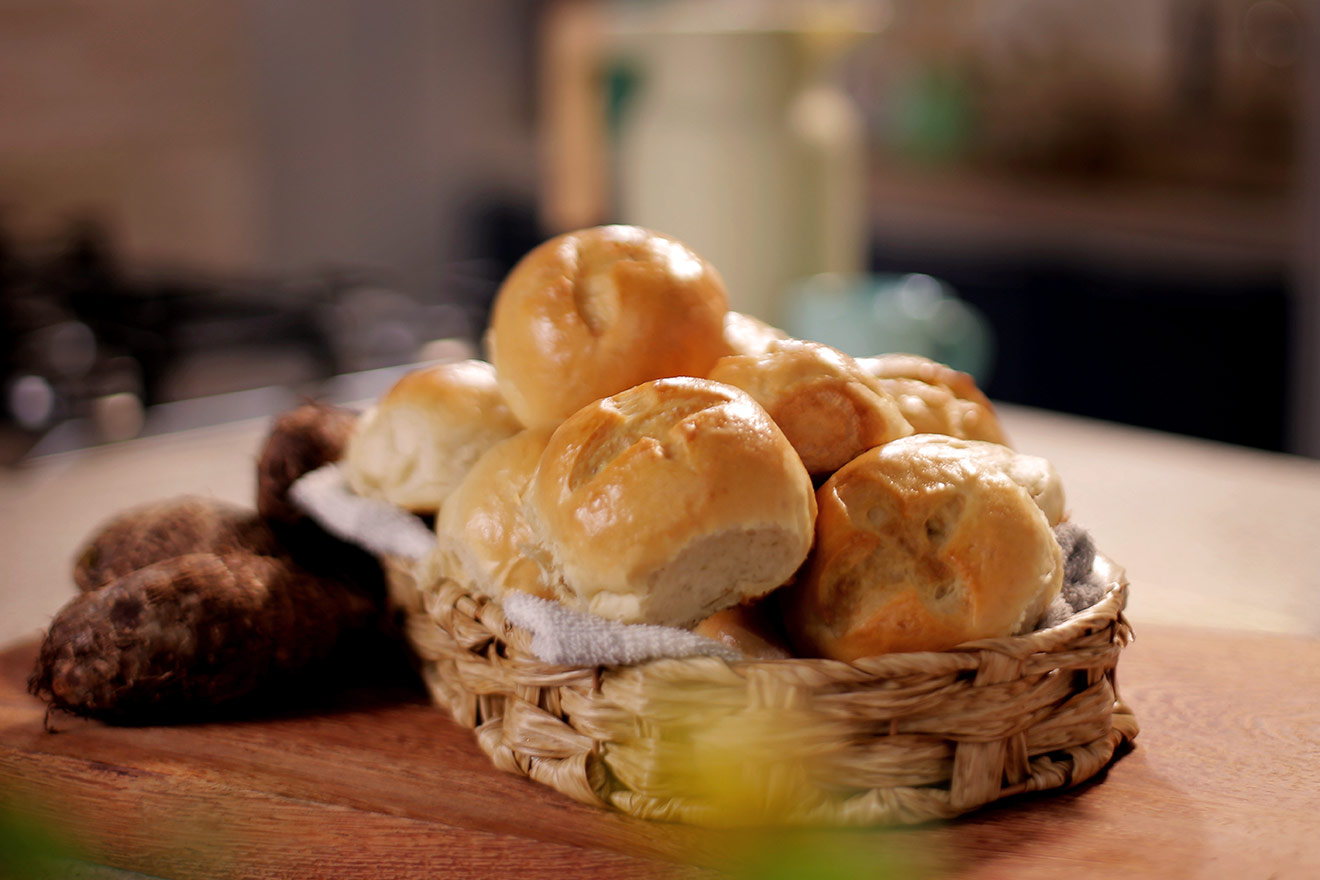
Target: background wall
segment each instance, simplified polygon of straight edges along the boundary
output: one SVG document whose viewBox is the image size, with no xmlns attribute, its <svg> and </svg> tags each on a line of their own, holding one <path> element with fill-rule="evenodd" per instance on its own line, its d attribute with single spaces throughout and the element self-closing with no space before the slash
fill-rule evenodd
<svg viewBox="0 0 1320 880">
<path fill-rule="evenodd" d="M 697 28 L 814 28 L 860 14 L 867 31 L 830 75 L 855 104 L 866 159 L 862 196 L 867 270 L 938 274 L 994 326 L 1000 352 L 987 386 L 997 397 L 1320 457 L 1320 134 L 1315 10 L 1296 0 L 1116 0 L 1102 8 L 1058 0 L 660 3 L 554 0 L 311 2 L 0 0 L 0 275 L 5 283 L 6 394 L 24 372 L 52 371 L 32 347 L 70 323 L 69 289 L 103 303 L 170 302 L 156 354 L 170 381 L 138 383 L 149 405 L 265 384 L 313 391 L 326 374 L 411 360 L 431 337 L 459 335 L 476 346 L 482 310 L 504 270 L 534 242 L 569 225 L 633 219 L 620 171 L 629 125 L 649 94 L 644 64 L 625 65 L 609 30 L 619 12 L 698 10 Z M 95 218 L 105 233 L 96 284 L 69 279 L 95 261 L 67 245 L 74 218 Z M 774 247 L 736 223 L 731 238 L 753 264 Z M 84 377 L 52 377 L 58 395 L 105 396 Z M 656 166 L 657 188 L 680 199 L 689 176 Z M 708 186 L 687 200 L 709 220 L 721 194 Z M 19 431 L 7 459 L 31 447 L 47 427 Z M 69 404 L 51 418 L 87 418 L 90 406 Z"/>
<path fill-rule="evenodd" d="M 71 216 L 96 215 L 112 226 L 126 257 L 226 269 L 255 262 L 263 248 L 258 118 L 251 100 L 255 82 L 245 61 L 248 18 L 244 5 L 207 0 L 186 4 L 133 0 L 113 3 L 5 0 L 0 5 L 0 178 L 0 218 L 17 234 L 38 238 L 58 233 Z"/>
</svg>

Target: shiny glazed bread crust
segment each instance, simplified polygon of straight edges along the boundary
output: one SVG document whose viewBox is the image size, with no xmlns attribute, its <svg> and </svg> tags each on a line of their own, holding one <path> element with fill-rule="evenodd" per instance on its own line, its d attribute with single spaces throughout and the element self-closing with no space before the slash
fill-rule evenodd
<svg viewBox="0 0 1320 880">
<path fill-rule="evenodd" d="M 517 264 L 501 286 L 493 305 L 487 344 L 502 390 L 513 412 L 527 427 L 553 427 L 586 404 L 653 379 L 675 376 L 704 376 L 716 359 L 726 351 L 723 330 L 728 304 L 724 285 L 715 269 L 677 240 L 638 227 L 609 225 L 562 235 L 539 245 Z"/>
<path fill-rule="evenodd" d="M 479 458 L 456 489 L 447 498 L 436 521 L 437 549 L 432 564 L 476 592 L 497 599 L 512 589 L 548 599 L 556 598 L 535 560 L 537 540 L 523 513 L 524 495 L 551 433 L 544 429 L 528 429 L 496 444 Z"/>
<path fill-rule="evenodd" d="M 755 317 L 735 310 L 731 310 L 726 313 L 724 321 L 724 338 L 728 355 L 762 355 L 776 343 L 789 338 L 786 332 Z"/>
<path fill-rule="evenodd" d="M 923 356 L 908 354 L 885 354 L 857 359 L 858 366 L 895 400 L 904 416 L 918 433 L 940 433 L 966 439 L 981 440 L 1008 445 L 1008 440 L 992 404 L 970 375 Z"/>
<path fill-rule="evenodd" d="M 810 478 L 784 435 L 759 405 L 737 388 L 702 379 L 674 378 L 650 382 L 582 408 L 553 433 L 527 495 L 529 517 L 545 543 L 562 602 L 614 620 L 685 626 L 743 599 L 763 595 L 786 581 L 804 561 L 811 543 L 816 508 Z"/>
<path fill-rule="evenodd" d="M 766 409 L 791 442 L 810 474 L 830 474 L 865 450 L 914 432 L 892 398 L 846 354 L 823 344 L 799 340 L 782 340 L 771 343 L 763 354 L 726 356 L 714 365 L 709 378 L 744 389 Z"/>
<path fill-rule="evenodd" d="M 343 464 L 346 479 L 354 492 L 365 497 L 379 498 L 418 513 L 434 513 L 480 455 L 496 443 L 516 433 L 521 427 L 502 399 L 491 364 L 470 360 L 440 364 L 415 370 L 402 377 L 358 422 L 346 446 Z"/>
<path fill-rule="evenodd" d="M 832 476 L 819 490 L 816 544 L 806 570 L 788 596 L 786 622 L 797 649 L 804 654 L 845 660 L 898 651 L 943 651 L 969 639 L 1017 635 L 1032 628 L 1062 586 L 1063 558 L 1047 519 L 1028 491 L 1008 475 L 1002 446 L 923 433 L 865 452 Z"/>
</svg>

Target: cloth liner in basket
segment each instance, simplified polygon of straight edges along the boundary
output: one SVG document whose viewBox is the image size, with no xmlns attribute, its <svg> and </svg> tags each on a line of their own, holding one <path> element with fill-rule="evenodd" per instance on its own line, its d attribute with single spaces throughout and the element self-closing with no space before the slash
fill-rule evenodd
<svg viewBox="0 0 1320 880">
<path fill-rule="evenodd" d="M 1002 798 L 1074 785 L 1094 776 L 1139 732 L 1135 717 L 1118 695 L 1115 679 L 1118 657 L 1132 636 L 1123 614 L 1129 584 L 1120 568 L 1097 554 L 1092 574 L 1108 586 L 1098 602 L 1057 625 L 1017 637 L 971 641 L 948 651 L 883 655 L 846 663 L 827 659 L 731 660 L 716 656 L 665 658 L 618 666 L 568 666 L 545 663 L 531 650 L 532 634 L 507 622 L 503 607 L 408 557 L 382 551 L 393 600 L 406 616 L 405 630 L 434 701 L 475 733 L 478 744 L 499 769 L 528 776 L 580 801 L 647 818 L 716 826 L 768 824 L 825 825 L 910 824 L 953 817 Z"/>
</svg>

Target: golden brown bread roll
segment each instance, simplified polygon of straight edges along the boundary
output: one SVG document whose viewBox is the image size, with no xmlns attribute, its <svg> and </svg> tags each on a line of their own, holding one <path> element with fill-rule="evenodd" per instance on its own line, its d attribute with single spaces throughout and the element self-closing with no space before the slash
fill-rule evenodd
<svg viewBox="0 0 1320 880">
<path fill-rule="evenodd" d="M 446 500 L 436 521 L 437 547 L 435 565 L 471 591 L 497 598 L 514 589 L 548 599 L 555 599 L 553 590 L 547 585 L 540 568 L 528 554 L 535 551 L 536 539 L 523 513 L 523 497 L 551 433 L 547 429 L 528 429 L 500 442 L 483 454 Z"/>
<path fill-rule="evenodd" d="M 968 640 L 1022 633 L 1034 627 L 1062 585 L 1063 559 L 1049 522 L 1026 489 L 1011 479 L 1004 468 L 1003 446 L 922 433 L 871 449 L 835 473 L 819 490 L 816 547 L 799 581 L 785 594 L 786 626 L 799 653 L 848 661 L 888 652 L 945 650 Z"/>
<path fill-rule="evenodd" d="M 482 453 L 521 428 L 501 397 L 491 364 L 469 360 L 436 365 L 412 371 L 399 380 L 358 422 L 345 450 L 343 469 L 351 489 L 361 496 L 383 499 L 414 512 L 433 514 Z"/>
<path fill-rule="evenodd" d="M 721 279 L 712 267 L 677 240 L 637 227 L 608 225 L 565 234 L 543 243 L 525 256 L 505 279 L 493 304 L 487 346 L 503 392 L 516 416 L 528 427 L 553 427 L 584 405 L 651 379 L 674 376 L 703 376 L 725 349 L 723 329 L 728 297 Z"/>
<path fill-rule="evenodd" d="M 996 466 L 1013 481 L 1027 490 L 1033 501 L 1045 515 L 1051 527 L 1058 525 L 1065 517 L 1065 494 L 1061 478 L 1050 461 L 1042 457 L 1016 452 L 1005 445 L 987 442 L 975 446 L 979 460 L 987 466 Z M 951 450 L 962 448 L 978 441 L 955 442 L 956 438 L 944 443 Z"/>
<path fill-rule="evenodd" d="M 772 624 L 765 605 L 773 600 L 773 595 L 764 602 L 736 605 L 714 613 L 692 628 L 695 633 L 718 642 L 740 653 L 747 659 L 786 659 L 792 655 L 783 637 Z"/>
<path fill-rule="evenodd" d="M 735 310 L 731 310 L 726 313 L 724 321 L 724 336 L 727 353 L 738 355 L 762 355 L 776 342 L 789 338 L 787 333 L 752 316 Z"/>
<path fill-rule="evenodd" d="M 992 405 L 970 375 L 925 357 L 908 354 L 886 354 L 857 360 L 858 365 L 880 385 L 897 403 L 904 416 L 918 433 L 940 433 L 965 439 L 982 440 L 1008 445 L 1008 441 Z"/>
<path fill-rule="evenodd" d="M 892 398 L 846 354 L 823 344 L 799 340 L 782 340 L 771 343 L 761 355 L 731 355 L 720 359 L 710 371 L 709 378 L 742 388 L 766 409 L 796 449 L 808 471 L 814 475 L 831 473 L 865 450 L 914 432 Z"/>
<path fill-rule="evenodd" d="M 720 609 L 766 593 L 785 582 L 806 558 L 812 539 L 816 505 L 809 476 L 784 435 L 759 405 L 738 389 L 703 379 L 671 378 L 647 383 L 582 408 L 553 432 L 527 494 L 528 515 L 544 543 L 542 560 L 564 604 L 621 622 L 688 626 Z"/>
</svg>

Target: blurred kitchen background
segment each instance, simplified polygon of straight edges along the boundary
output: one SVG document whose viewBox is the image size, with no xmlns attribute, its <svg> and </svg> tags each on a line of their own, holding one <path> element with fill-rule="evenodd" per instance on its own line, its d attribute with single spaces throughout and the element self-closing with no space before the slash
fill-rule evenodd
<svg viewBox="0 0 1320 880">
<path fill-rule="evenodd" d="M 973 372 L 994 398 L 1266 449 L 1320 457 L 1320 34 L 1315 5 L 1301 0 L 882 0 L 867 2 L 568 0 L 287 0 L 271 3 L 224 0 L 0 0 L 0 462 L 279 411 L 307 396 L 359 401 L 381 393 L 408 364 L 481 352 L 480 336 L 497 283 L 523 252 L 554 233 L 602 222 L 640 222 L 682 238 L 724 272 L 735 307 L 858 354 L 915 349 Z"/>
</svg>

